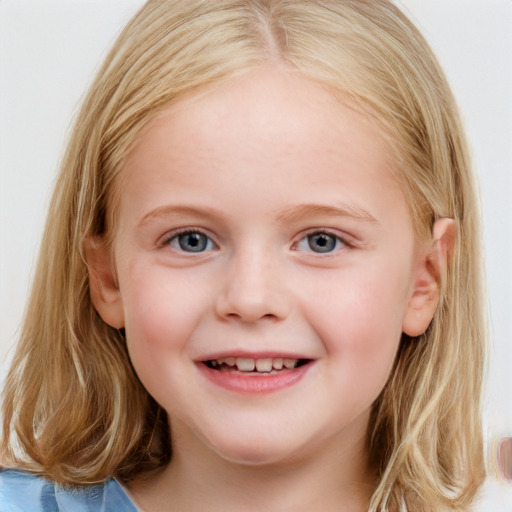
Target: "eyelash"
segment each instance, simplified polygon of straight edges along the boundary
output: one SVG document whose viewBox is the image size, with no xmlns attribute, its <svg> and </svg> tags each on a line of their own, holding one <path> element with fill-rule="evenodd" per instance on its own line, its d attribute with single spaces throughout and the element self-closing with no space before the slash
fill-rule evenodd
<svg viewBox="0 0 512 512">
<path fill-rule="evenodd" d="M 179 237 L 185 235 L 199 235 L 205 237 L 207 240 L 207 244 L 213 245 L 213 249 L 212 247 L 205 249 L 208 250 L 217 249 L 218 247 L 213 240 L 211 236 L 199 229 L 189 228 L 183 228 L 185 229 L 177 230 L 173 231 L 164 236 L 162 240 L 158 244 L 159 247 L 171 247 L 177 251 L 186 253 L 188 252 L 192 254 L 205 252 L 205 250 L 197 251 L 185 251 L 183 248 L 173 247 L 171 243 L 173 240 L 177 240 L 179 245 Z"/>
<path fill-rule="evenodd" d="M 342 237 L 328 230 L 324 229 L 316 229 L 308 232 L 299 239 L 292 247 L 296 251 L 300 244 L 304 242 L 308 244 L 310 250 L 306 249 L 305 248 L 304 252 L 309 252 L 315 255 L 320 255 L 324 257 L 328 256 L 332 256 L 340 250 L 345 249 L 349 249 L 353 247 L 352 244 Z M 324 252 L 320 251 L 313 251 L 309 243 L 309 238 L 315 236 L 325 236 L 334 239 L 335 245 L 332 250 L 328 250 Z"/>
<path fill-rule="evenodd" d="M 158 244 L 159 247 L 170 247 L 179 252 L 194 254 L 199 254 L 219 248 L 210 235 L 199 229 L 189 228 L 177 230 L 168 233 Z M 292 246 L 292 250 L 299 251 L 308 252 L 315 255 L 320 255 L 324 257 L 332 256 L 341 249 L 352 248 L 353 246 L 349 241 L 328 230 L 317 229 L 309 231 L 305 234 L 296 242 Z M 189 251 L 185 250 L 181 244 L 179 238 L 185 235 L 198 235 L 205 238 L 202 248 L 196 251 L 193 250 Z M 316 251 L 312 249 L 310 238 L 315 236 L 323 236 L 334 241 L 334 246 L 324 251 Z M 300 248 L 300 244 L 308 243 L 308 248 Z M 172 241 L 176 241 L 179 246 L 173 246 Z M 327 244 L 330 241 L 324 239 Z"/>
</svg>

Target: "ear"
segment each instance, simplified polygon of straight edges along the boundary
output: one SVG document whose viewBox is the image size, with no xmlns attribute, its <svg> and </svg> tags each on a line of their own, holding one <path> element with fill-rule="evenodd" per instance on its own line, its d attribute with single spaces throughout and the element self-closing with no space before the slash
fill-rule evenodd
<svg viewBox="0 0 512 512">
<path fill-rule="evenodd" d="M 414 273 L 414 283 L 412 293 L 403 319 L 402 331 L 413 338 L 420 335 L 426 331 L 436 311 L 439 301 L 441 279 L 446 275 L 449 261 L 456 242 L 457 231 L 455 221 L 448 218 L 441 218 L 435 222 L 432 231 L 432 244 L 420 253 Z"/>
<path fill-rule="evenodd" d="M 86 241 L 84 245 L 85 258 L 87 263 L 89 276 L 89 285 L 91 300 L 96 310 L 103 320 L 109 325 L 117 329 L 124 327 L 124 313 L 121 295 L 118 285 L 111 254 L 104 240 L 99 237 L 89 237 Z"/>
</svg>

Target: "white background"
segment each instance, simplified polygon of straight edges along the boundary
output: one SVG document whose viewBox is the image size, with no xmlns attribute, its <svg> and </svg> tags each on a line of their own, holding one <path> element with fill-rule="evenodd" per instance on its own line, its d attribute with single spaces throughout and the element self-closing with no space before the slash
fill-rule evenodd
<svg viewBox="0 0 512 512">
<path fill-rule="evenodd" d="M 49 195 L 71 122 L 87 84 L 120 29 L 143 2 L 139 0 L 0 0 L 0 384 L 10 349 L 16 340 L 39 242 Z M 470 138 L 476 168 L 481 180 L 493 340 L 493 353 L 488 389 L 488 402 L 485 423 L 489 447 L 491 476 L 479 512 L 512 512 L 512 484 L 504 484 L 496 475 L 492 460 L 496 442 L 502 436 L 512 433 L 512 242 L 512 0 L 401 0 L 402 4 L 426 35 L 444 67 L 460 105 Z"/>
</svg>

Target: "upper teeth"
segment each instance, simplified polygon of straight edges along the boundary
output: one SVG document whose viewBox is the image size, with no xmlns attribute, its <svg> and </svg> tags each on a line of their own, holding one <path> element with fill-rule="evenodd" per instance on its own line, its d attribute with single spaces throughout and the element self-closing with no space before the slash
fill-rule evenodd
<svg viewBox="0 0 512 512">
<path fill-rule="evenodd" d="M 284 367 L 288 369 L 292 369 L 296 367 L 299 361 L 298 359 L 278 358 L 265 358 L 259 359 L 243 358 L 227 357 L 225 358 L 217 359 L 211 361 L 211 365 L 214 367 L 224 364 L 228 366 L 234 367 L 236 366 L 239 371 L 246 372 L 251 372 L 256 369 L 259 372 L 267 373 L 273 370 L 280 370 Z"/>
</svg>

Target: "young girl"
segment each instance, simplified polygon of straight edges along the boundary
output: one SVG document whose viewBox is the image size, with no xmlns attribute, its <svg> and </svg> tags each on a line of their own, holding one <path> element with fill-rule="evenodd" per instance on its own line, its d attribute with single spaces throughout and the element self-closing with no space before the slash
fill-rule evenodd
<svg viewBox="0 0 512 512">
<path fill-rule="evenodd" d="M 150 0 L 125 28 L 95 80 L 78 117 L 52 201 L 26 321 L 4 392 L 0 506 L 1 510 L 182 511 L 431 511 L 468 510 L 484 477 L 480 408 L 484 344 L 477 202 L 461 125 L 449 87 L 427 44 L 407 18 L 388 0 L 289 1 L 285 0 Z"/>
</svg>

